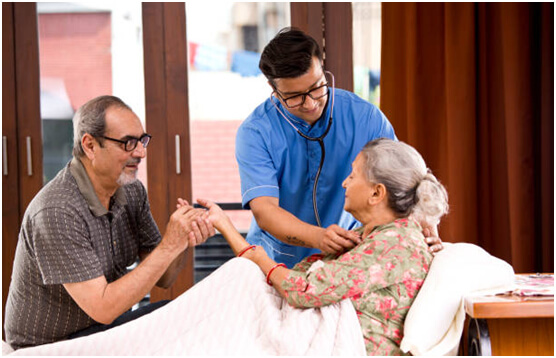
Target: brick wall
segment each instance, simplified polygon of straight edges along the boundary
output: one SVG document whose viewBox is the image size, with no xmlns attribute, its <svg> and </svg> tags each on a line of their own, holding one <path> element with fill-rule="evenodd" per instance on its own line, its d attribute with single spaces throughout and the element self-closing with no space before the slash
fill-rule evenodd
<svg viewBox="0 0 556 358">
<path fill-rule="evenodd" d="M 235 138 L 237 130 L 243 120 L 210 120 L 196 121 L 191 121 L 192 170 L 193 198 L 204 198 L 220 202 L 241 202 L 241 192 L 240 181 L 237 163 L 235 157 Z M 248 229 L 250 221 L 252 216 L 250 212 L 232 211 L 228 213 L 238 229 Z"/>
<path fill-rule="evenodd" d="M 111 20 L 109 12 L 102 13 L 40 14 L 39 17 L 40 77 L 63 77 L 72 107 L 76 109 L 88 100 L 101 94 L 112 94 Z"/>
</svg>

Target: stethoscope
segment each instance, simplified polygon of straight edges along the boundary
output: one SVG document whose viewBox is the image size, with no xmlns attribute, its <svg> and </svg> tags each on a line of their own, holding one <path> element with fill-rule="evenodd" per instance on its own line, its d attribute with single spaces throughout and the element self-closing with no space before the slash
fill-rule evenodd
<svg viewBox="0 0 556 358">
<path fill-rule="evenodd" d="M 291 120 L 275 103 L 272 98 L 273 92 L 270 97 L 271 102 L 282 116 L 299 135 L 307 140 L 312 141 L 318 142 L 321 150 L 321 158 L 318 170 L 315 179 L 313 187 L 312 194 L 313 208 L 318 227 L 322 227 L 317 205 L 317 188 L 318 182 L 322 168 L 324 163 L 325 155 L 325 147 L 323 141 L 330 129 L 333 121 L 334 98 L 335 90 L 334 76 L 330 71 L 324 71 L 331 76 L 332 80 L 332 97 L 331 108 L 328 123 L 326 128 L 324 132 L 318 137 L 312 137 L 307 135 L 303 133 L 293 124 Z"/>
</svg>

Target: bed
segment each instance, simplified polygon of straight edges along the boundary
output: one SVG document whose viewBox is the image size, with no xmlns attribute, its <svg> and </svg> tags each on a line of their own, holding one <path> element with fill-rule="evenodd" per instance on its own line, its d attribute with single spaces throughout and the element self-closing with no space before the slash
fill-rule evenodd
<svg viewBox="0 0 556 358">
<path fill-rule="evenodd" d="M 3 354 L 16 355 L 365 355 L 365 348 L 355 310 L 349 300 L 321 308 L 301 310 L 290 307 L 265 280 L 265 276 L 255 264 L 244 258 L 234 258 L 185 293 L 160 309 L 136 320 L 104 332 L 81 338 L 12 351 L 3 341 Z M 456 355 L 463 328 L 463 297 L 472 293 L 503 292 L 513 288 L 514 271 L 509 264 L 490 255 L 478 246 L 464 243 L 453 244 L 445 243 L 445 249 L 436 255 L 424 284 L 407 315 L 401 349 L 414 355 Z"/>
</svg>

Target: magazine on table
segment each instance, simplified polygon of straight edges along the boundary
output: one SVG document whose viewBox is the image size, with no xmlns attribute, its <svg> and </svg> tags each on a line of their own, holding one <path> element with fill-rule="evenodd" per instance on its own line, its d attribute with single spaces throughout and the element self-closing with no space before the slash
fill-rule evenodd
<svg viewBox="0 0 556 358">
<path fill-rule="evenodd" d="M 512 295 L 523 296 L 554 296 L 554 274 L 538 274 L 524 275 L 516 275 L 515 278 L 516 289 L 512 291 Z"/>
</svg>

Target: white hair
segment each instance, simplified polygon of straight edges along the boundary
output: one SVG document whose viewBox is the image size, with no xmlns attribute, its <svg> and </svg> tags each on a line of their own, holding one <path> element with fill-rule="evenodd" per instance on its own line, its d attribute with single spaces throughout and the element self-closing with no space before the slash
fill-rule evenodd
<svg viewBox="0 0 556 358">
<path fill-rule="evenodd" d="M 448 212 L 448 196 L 445 188 L 437 179 L 427 167 L 423 158 L 414 148 L 405 143 L 384 138 L 380 138 L 367 143 L 361 152 L 365 156 L 364 169 L 368 180 L 376 184 L 383 184 L 387 189 L 389 206 L 399 217 L 406 217 L 412 215 L 418 222 L 432 226 L 438 225 L 441 217 Z"/>
</svg>

